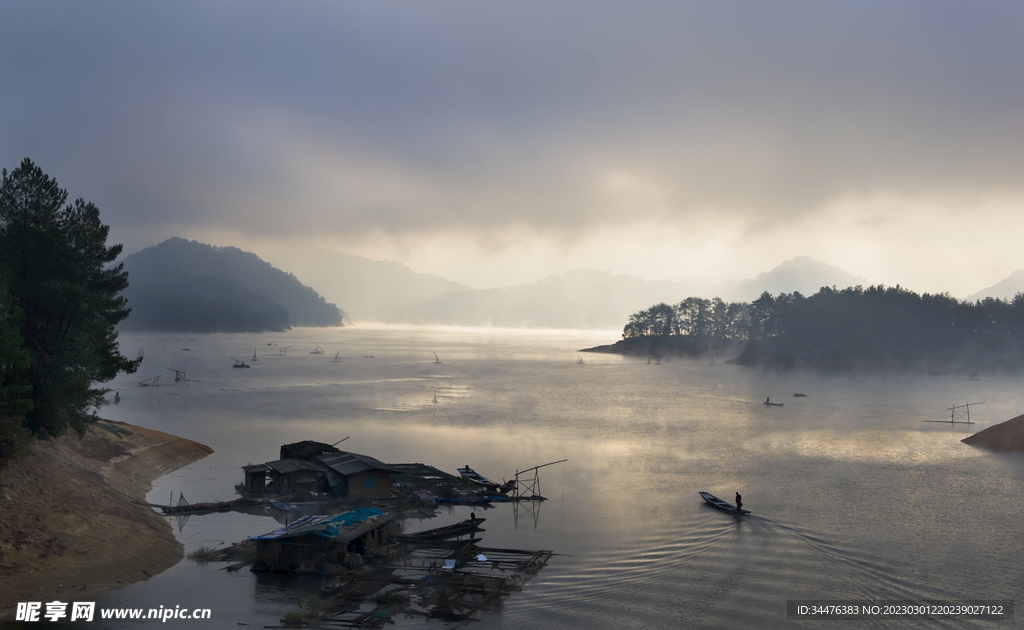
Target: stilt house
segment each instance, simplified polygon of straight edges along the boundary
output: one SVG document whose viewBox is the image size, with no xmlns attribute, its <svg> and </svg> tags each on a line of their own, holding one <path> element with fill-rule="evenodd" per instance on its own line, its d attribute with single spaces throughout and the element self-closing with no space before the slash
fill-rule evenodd
<svg viewBox="0 0 1024 630">
<path fill-rule="evenodd" d="M 357 557 L 376 551 L 388 544 L 389 526 L 394 516 L 375 508 L 362 508 L 338 515 L 328 516 L 312 516 L 300 518 L 285 527 L 263 535 L 251 538 L 256 542 L 256 556 L 253 566 L 253 571 L 320 573 L 341 573 L 361 563 Z"/>
</svg>

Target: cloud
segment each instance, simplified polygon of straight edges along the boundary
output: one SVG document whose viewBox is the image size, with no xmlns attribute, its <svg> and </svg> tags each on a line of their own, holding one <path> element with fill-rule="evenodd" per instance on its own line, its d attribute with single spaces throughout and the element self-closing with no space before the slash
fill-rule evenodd
<svg viewBox="0 0 1024 630">
<path fill-rule="evenodd" d="M 276 237 L 405 242 L 448 232 L 467 242 L 503 242 L 512 234 L 553 243 L 579 238 L 605 243 L 607 232 L 645 230 L 648 225 L 739 247 L 781 227 L 813 226 L 824 235 L 837 203 L 851 216 L 872 212 L 849 199 L 934 199 L 982 206 L 994 195 L 1016 197 L 1024 193 L 1023 42 L 1016 31 L 1024 9 L 1019 3 L 889 2 L 751 2 L 424 3 L 400 6 L 385 3 L 255 2 L 60 5 L 19 1 L 7 7 L 0 31 L 0 161 L 9 169 L 27 154 L 72 191 L 99 204 L 116 237 L 133 244 L 185 232 L 228 231 L 253 240 Z M 889 215 L 916 216 L 918 206 L 895 203 Z M 865 238 L 893 229 L 879 223 Z"/>
</svg>

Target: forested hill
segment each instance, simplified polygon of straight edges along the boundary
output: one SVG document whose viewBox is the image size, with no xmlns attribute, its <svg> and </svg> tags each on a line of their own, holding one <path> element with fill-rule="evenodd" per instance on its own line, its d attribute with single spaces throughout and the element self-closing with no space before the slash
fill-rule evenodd
<svg viewBox="0 0 1024 630">
<path fill-rule="evenodd" d="M 129 287 L 124 294 L 133 310 L 130 316 L 121 326 L 122 330 L 247 331 L 281 330 L 291 326 L 336 326 L 342 323 L 343 312 L 292 275 L 274 267 L 254 254 L 232 247 L 216 247 L 179 238 L 172 239 L 128 256 L 122 261 L 129 276 Z"/>
<path fill-rule="evenodd" d="M 988 299 L 972 302 L 958 300 L 947 294 L 920 294 L 898 287 L 873 286 L 836 290 L 825 287 L 807 298 L 799 293 L 772 295 L 765 293 L 752 303 L 734 303 L 690 297 L 675 305 L 659 304 L 631 315 L 618 346 L 671 346 L 673 336 L 746 342 L 745 349 L 733 362 L 784 369 L 812 368 L 830 372 L 911 371 L 932 373 L 1014 371 L 1024 368 L 1021 353 L 1024 348 L 1024 294 L 1017 294 L 1013 300 Z"/>
</svg>

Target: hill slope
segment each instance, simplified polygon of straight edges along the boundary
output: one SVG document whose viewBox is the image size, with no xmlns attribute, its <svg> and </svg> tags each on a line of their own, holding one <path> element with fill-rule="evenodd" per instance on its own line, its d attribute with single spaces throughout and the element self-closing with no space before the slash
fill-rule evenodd
<svg viewBox="0 0 1024 630">
<path fill-rule="evenodd" d="M 521 285 L 505 288 L 454 292 L 421 302 L 410 308 L 407 317 L 410 322 L 432 324 L 517 326 L 562 328 L 619 329 L 633 311 L 661 300 L 678 300 L 686 296 L 687 284 L 667 280 L 650 282 L 637 277 L 587 269 L 577 269 L 560 275 L 553 275 L 533 285 Z"/>
<path fill-rule="evenodd" d="M 231 247 L 215 247 L 178 238 L 171 239 L 126 257 L 122 262 L 129 275 L 129 288 L 124 292 L 134 312 L 122 325 L 123 329 L 150 330 L 226 331 L 280 330 L 290 326 L 335 326 L 341 324 L 342 312 L 293 276 L 272 266 L 254 254 Z"/>
<path fill-rule="evenodd" d="M 738 286 L 726 295 L 720 296 L 729 301 L 751 301 L 756 299 L 765 291 L 773 295 L 798 291 L 804 295 L 812 295 L 825 286 L 843 289 L 852 286 L 869 284 L 864 278 L 855 276 L 835 266 L 802 255 L 782 263 L 778 267 L 760 274 L 753 279 L 741 282 Z"/>
<path fill-rule="evenodd" d="M 1016 293 L 1024 292 L 1024 269 L 1018 269 L 1013 272 L 1006 278 L 996 284 L 971 295 L 966 298 L 970 301 L 984 300 L 987 296 L 1006 300 L 1012 300 Z"/>
<path fill-rule="evenodd" d="M 328 300 L 344 304 L 348 315 L 355 321 L 373 321 L 389 323 L 404 322 L 407 309 L 417 302 L 430 299 L 449 292 L 472 290 L 469 286 L 431 274 L 415 272 L 404 264 L 391 261 L 377 261 L 351 254 L 325 250 L 313 250 L 298 254 L 290 251 L 287 261 L 287 268 L 317 287 Z M 280 266 L 286 267 L 283 259 Z"/>
<path fill-rule="evenodd" d="M 767 290 L 774 295 L 799 291 L 807 295 L 814 293 L 823 286 L 847 287 L 866 283 L 863 278 L 856 277 L 838 268 L 807 257 L 799 257 L 783 263 L 774 269 L 746 281 L 697 284 L 669 280 L 647 281 L 637 277 L 589 269 L 577 269 L 564 274 L 551 276 L 535 284 L 493 289 L 452 292 L 422 301 L 410 307 L 402 319 L 414 323 L 463 325 L 481 325 L 600 329 L 621 329 L 630 314 L 659 302 L 675 303 L 691 296 L 720 297 L 728 301 L 751 301 Z"/>
</svg>

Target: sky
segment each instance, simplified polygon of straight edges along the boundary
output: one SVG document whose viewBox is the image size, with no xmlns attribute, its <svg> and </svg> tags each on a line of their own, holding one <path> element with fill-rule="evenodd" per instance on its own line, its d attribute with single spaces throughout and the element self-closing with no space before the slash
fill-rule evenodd
<svg viewBox="0 0 1024 630">
<path fill-rule="evenodd" d="M 654 279 L 749 278 L 795 256 L 808 255 L 875 282 L 963 296 L 995 283 L 1024 265 L 1019 240 L 1024 226 L 1024 3 L 1004 1 L 978 3 L 935 0 L 576 2 L 364 1 L 68 2 L 8 0 L 0 20 L 0 165 L 10 171 L 28 156 L 71 193 L 94 202 L 127 254 L 176 236 L 247 249 L 287 269 L 289 256 L 321 248 L 392 260 L 480 288 L 528 283 L 581 266 Z"/>
</svg>

